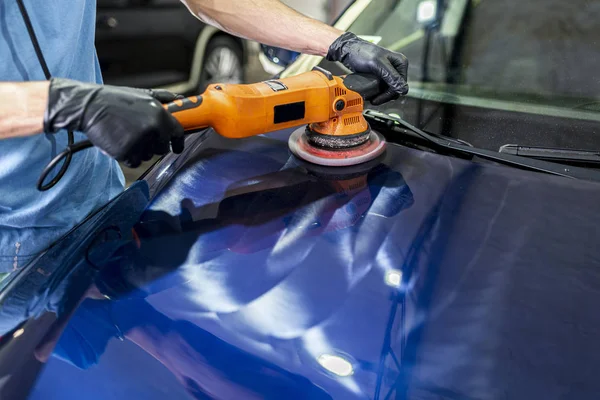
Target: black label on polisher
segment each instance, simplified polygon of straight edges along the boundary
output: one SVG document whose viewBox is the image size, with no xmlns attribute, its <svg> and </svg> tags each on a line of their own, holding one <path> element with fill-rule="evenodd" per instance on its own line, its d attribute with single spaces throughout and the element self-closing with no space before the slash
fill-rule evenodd
<svg viewBox="0 0 600 400">
<path fill-rule="evenodd" d="M 288 122 L 298 120 L 304 119 L 305 115 L 305 102 L 304 101 L 279 105 L 274 107 L 274 123 L 276 124 Z"/>
</svg>

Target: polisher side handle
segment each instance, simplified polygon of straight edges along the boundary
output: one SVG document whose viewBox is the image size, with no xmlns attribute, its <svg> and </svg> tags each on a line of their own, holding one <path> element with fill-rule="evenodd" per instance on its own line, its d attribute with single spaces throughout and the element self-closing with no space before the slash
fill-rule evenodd
<svg viewBox="0 0 600 400">
<path fill-rule="evenodd" d="M 380 83 L 379 79 L 374 75 L 359 73 L 353 73 L 342 77 L 344 86 L 348 89 L 358 93 L 362 96 L 364 100 L 368 101 L 374 98 L 379 94 L 384 91 L 384 85 Z"/>
</svg>

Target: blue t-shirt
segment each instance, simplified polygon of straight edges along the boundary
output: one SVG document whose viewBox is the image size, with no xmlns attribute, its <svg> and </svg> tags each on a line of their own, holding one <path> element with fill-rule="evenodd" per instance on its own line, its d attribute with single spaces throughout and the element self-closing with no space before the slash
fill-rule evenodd
<svg viewBox="0 0 600 400">
<path fill-rule="evenodd" d="M 9 272 L 23 267 L 32 256 L 42 251 L 90 213 L 102 206 L 124 189 L 124 178 L 118 164 L 95 148 L 85 150 L 75 154 L 66 174 L 55 187 L 45 192 L 39 192 L 36 188 L 36 182 L 47 163 L 67 146 L 67 132 L 63 131 L 53 135 L 41 134 L 29 137 L 0 140 L 0 272 Z M 80 81 L 101 83 L 102 79 L 94 45 L 96 5 L 95 0 L 23 0 L 52 76 L 74 79 Z M 45 79 L 16 2 L 11 0 L 0 0 L 0 81 L 33 81 Z M 75 132 L 75 141 L 86 140 L 85 134 Z M 5 98 L 1 102 L 11 101 Z"/>
</svg>

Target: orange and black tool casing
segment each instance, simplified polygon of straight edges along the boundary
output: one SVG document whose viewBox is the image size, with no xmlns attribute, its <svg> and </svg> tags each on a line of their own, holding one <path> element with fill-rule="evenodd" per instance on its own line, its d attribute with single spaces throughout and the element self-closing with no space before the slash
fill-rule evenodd
<svg viewBox="0 0 600 400">
<path fill-rule="evenodd" d="M 368 124 L 362 115 L 364 98 L 377 93 L 377 80 L 365 75 L 351 74 L 344 77 L 337 77 L 322 69 L 317 69 L 293 77 L 250 84 L 211 84 L 203 94 L 176 101 L 165 106 L 188 132 L 211 126 L 220 135 L 230 138 L 242 138 L 261 134 L 277 130 L 309 124 L 312 131 L 327 135 L 343 136 L 365 132 L 368 128 Z M 356 88 L 362 93 L 347 88 L 345 82 Z"/>
</svg>

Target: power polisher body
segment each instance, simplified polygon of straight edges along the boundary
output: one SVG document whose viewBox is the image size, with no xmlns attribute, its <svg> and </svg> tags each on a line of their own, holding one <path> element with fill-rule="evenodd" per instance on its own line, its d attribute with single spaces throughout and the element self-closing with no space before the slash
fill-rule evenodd
<svg viewBox="0 0 600 400">
<path fill-rule="evenodd" d="M 370 75 L 354 74 L 338 77 L 320 68 L 293 77 L 250 84 L 211 84 L 202 95 L 175 101 L 165 106 L 188 132 L 211 127 L 220 135 L 230 138 L 244 138 L 283 129 L 307 125 L 294 132 L 289 139 L 290 150 L 297 156 L 315 164 L 331 166 L 346 166 L 365 162 L 377 157 L 385 150 L 385 141 L 382 136 L 372 131 L 363 116 L 364 102 L 380 92 L 379 81 Z"/>
</svg>

